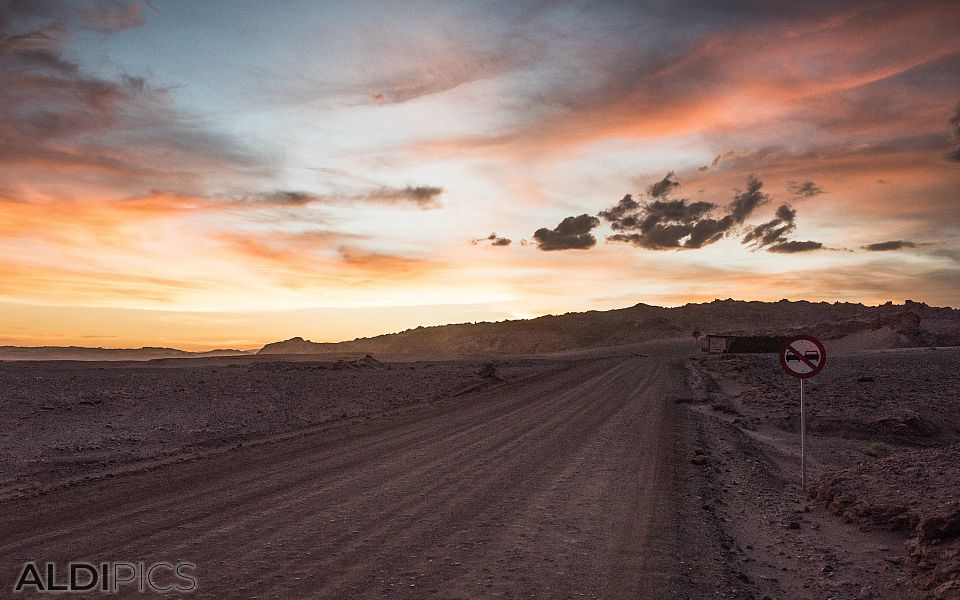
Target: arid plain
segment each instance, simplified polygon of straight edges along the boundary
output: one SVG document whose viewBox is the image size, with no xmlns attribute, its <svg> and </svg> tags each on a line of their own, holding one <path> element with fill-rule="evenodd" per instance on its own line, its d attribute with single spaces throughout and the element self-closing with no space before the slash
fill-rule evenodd
<svg viewBox="0 0 960 600">
<path fill-rule="evenodd" d="M 672 309 L 644 307 L 506 323 L 433 328 L 318 349 L 299 339 L 250 355 L 110 361 L 7 361 L 0 363 L 0 498 L 7 521 L 0 536 L 3 581 L 11 583 L 26 561 L 185 559 L 197 563 L 198 598 L 334 597 L 857 598 L 956 598 L 960 589 L 960 443 L 960 350 L 948 344 L 960 321 L 956 311 L 915 304 L 885 306 L 737 303 L 727 301 Z M 800 491 L 798 383 L 783 373 L 774 354 L 706 354 L 692 329 L 713 333 L 816 333 L 828 344 L 828 368 L 806 385 L 810 489 Z M 410 337 L 435 336 L 434 356 Z M 592 325 L 617 334 L 579 338 Z M 513 347 L 535 340 L 537 351 Z"/>
</svg>

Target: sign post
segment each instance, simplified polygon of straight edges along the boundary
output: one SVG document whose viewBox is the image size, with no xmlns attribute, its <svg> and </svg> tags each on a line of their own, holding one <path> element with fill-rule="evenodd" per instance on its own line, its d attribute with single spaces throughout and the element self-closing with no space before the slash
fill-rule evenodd
<svg viewBox="0 0 960 600">
<path fill-rule="evenodd" d="M 804 379 L 800 378 L 800 398 L 801 444 L 801 490 L 805 494 L 806 486 L 805 452 L 805 418 L 804 393 Z"/>
<path fill-rule="evenodd" d="M 800 380 L 800 411 L 801 433 L 801 489 L 805 494 L 806 488 L 805 445 L 805 417 L 804 394 L 804 380 L 818 374 L 824 368 L 826 361 L 826 354 L 823 344 L 817 339 L 811 336 L 801 335 L 788 339 L 780 349 L 779 357 L 781 365 L 786 373 Z"/>
</svg>

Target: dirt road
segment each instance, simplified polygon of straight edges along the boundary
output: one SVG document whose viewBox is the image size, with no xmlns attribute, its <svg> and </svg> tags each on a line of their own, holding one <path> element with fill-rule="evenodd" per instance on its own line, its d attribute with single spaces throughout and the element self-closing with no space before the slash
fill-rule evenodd
<svg viewBox="0 0 960 600">
<path fill-rule="evenodd" d="M 437 407 L 270 444 L 240 448 L 225 454 L 142 473 L 84 483 L 1 505 L 4 523 L 0 532 L 0 579 L 9 592 L 24 562 L 187 560 L 197 565 L 195 598 L 330 598 L 425 597 L 460 598 L 657 598 L 716 597 L 725 574 L 710 521 L 697 502 L 679 407 L 673 401 L 681 384 L 678 358 L 628 356 L 567 362 L 521 381 L 497 383 Z"/>
</svg>

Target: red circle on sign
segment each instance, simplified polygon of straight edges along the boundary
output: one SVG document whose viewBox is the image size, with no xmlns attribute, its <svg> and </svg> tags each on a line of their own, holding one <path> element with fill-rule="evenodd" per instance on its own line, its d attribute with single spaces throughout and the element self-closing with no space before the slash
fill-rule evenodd
<svg viewBox="0 0 960 600">
<path fill-rule="evenodd" d="M 796 378 L 805 379 L 815 376 L 824 368 L 826 361 L 826 353 L 823 344 L 816 338 L 806 335 L 799 335 L 788 339 L 781 348 L 779 354 L 780 364 L 786 373 Z"/>
</svg>

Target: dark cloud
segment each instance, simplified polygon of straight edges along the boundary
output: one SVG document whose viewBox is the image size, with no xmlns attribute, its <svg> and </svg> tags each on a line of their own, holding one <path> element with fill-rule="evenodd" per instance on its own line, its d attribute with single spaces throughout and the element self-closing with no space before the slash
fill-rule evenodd
<svg viewBox="0 0 960 600">
<path fill-rule="evenodd" d="M 611 223 L 611 227 L 616 233 L 606 238 L 611 241 L 628 243 L 648 249 L 657 250 L 684 248 L 693 249 L 703 247 L 719 240 L 745 221 L 756 208 L 769 200 L 762 190 L 762 182 L 754 176 L 749 177 L 746 191 L 739 191 L 722 216 L 711 216 L 720 208 L 711 202 L 682 199 L 670 199 L 670 195 L 681 185 L 673 172 L 669 172 L 662 180 L 650 186 L 647 192 L 652 201 L 640 205 L 629 194 L 612 208 L 600 212 L 599 216 Z"/>
<path fill-rule="evenodd" d="M 784 241 L 768 248 L 768 252 L 781 253 L 798 253 L 809 252 L 823 249 L 823 243 L 812 241 Z"/>
<path fill-rule="evenodd" d="M 532 235 L 539 249 L 545 251 L 576 249 L 589 249 L 596 245 L 596 237 L 590 232 L 601 223 L 597 217 L 586 214 L 582 214 L 576 217 L 572 216 L 563 219 L 555 229 L 540 228 Z"/>
<path fill-rule="evenodd" d="M 621 221 L 627 218 L 629 214 L 641 207 L 633 198 L 631 194 L 626 194 L 614 207 L 600 212 L 599 216 L 608 221 L 615 223 L 615 229 L 619 225 Z"/>
<path fill-rule="evenodd" d="M 787 241 L 787 235 L 795 230 L 796 210 L 784 203 L 777 210 L 774 219 L 755 226 L 747 232 L 741 240 L 743 244 L 751 244 L 757 249 L 782 243 Z"/>
<path fill-rule="evenodd" d="M 768 201 L 768 196 L 761 191 L 763 184 L 755 175 L 749 175 L 747 183 L 747 190 L 738 192 L 730 206 L 730 216 L 735 224 L 742 224 L 752 213 L 756 208 Z"/>
<path fill-rule="evenodd" d="M 900 240 L 892 240 L 883 242 L 875 243 L 862 246 L 862 249 L 869 251 L 893 251 L 908 248 L 916 248 L 917 244 L 913 242 Z"/>
<path fill-rule="evenodd" d="M 353 198 L 360 200 L 383 203 L 401 204 L 406 203 L 416 204 L 420 209 L 425 210 L 439 207 L 439 200 L 444 191 L 442 187 L 426 186 L 408 186 L 401 188 L 382 187 L 370 192 Z"/>
<path fill-rule="evenodd" d="M 303 191 L 279 190 L 251 195 L 243 198 L 244 201 L 259 204 L 285 206 L 291 206 L 311 204 L 350 205 L 355 204 L 413 205 L 423 210 L 427 210 L 439 207 L 439 199 L 444 190 L 440 187 L 428 186 L 408 186 L 401 188 L 382 186 L 364 192 L 355 193 L 317 194 Z"/>
<path fill-rule="evenodd" d="M 670 193 L 680 186 L 680 184 L 676 177 L 676 174 L 670 170 L 662 180 L 651 185 L 648 189 L 648 193 L 652 198 L 659 199 L 667 197 Z"/>
<path fill-rule="evenodd" d="M 769 196 L 762 191 L 763 182 L 753 174 L 748 177 L 746 189 L 737 191 L 732 201 L 725 208 L 708 201 L 692 201 L 686 198 L 675 199 L 670 196 L 681 186 L 673 172 L 668 172 L 663 179 L 647 188 L 648 202 L 639 202 L 628 193 L 614 206 L 599 212 L 598 216 L 609 223 L 615 233 L 607 237 L 607 241 L 628 243 L 646 249 L 657 250 L 702 248 L 736 232 L 759 207 L 769 202 Z M 796 228 L 797 211 L 788 204 L 782 204 L 777 209 L 773 219 L 748 228 L 740 242 L 758 249 L 764 248 L 771 252 L 786 253 L 807 252 L 824 248 L 822 243 L 811 241 L 793 241 L 788 237 Z M 571 246 L 558 241 L 552 248 L 562 229 L 573 232 L 574 218 L 569 216 L 555 230 L 541 229 L 534 236 L 542 249 L 588 248 L 594 245 L 593 235 L 589 235 L 589 242 L 577 240 Z M 796 186 L 801 192 L 815 195 L 822 192 L 811 181 Z M 588 234 L 599 222 L 598 218 L 587 222 L 581 214 L 581 229 L 577 232 Z"/>
<path fill-rule="evenodd" d="M 960 162 L 960 105 L 958 105 L 954 114 L 949 122 L 951 129 L 951 133 L 957 145 L 958 146 L 948 153 L 947 158 L 950 160 Z"/>
<path fill-rule="evenodd" d="M 483 238 L 477 238 L 470 241 L 474 245 L 486 242 L 490 242 L 490 245 L 496 247 L 503 247 L 508 246 L 512 243 L 511 239 L 499 236 L 495 233 L 491 233 L 490 235 Z"/>
<path fill-rule="evenodd" d="M 716 155 L 708 167 L 705 165 L 698 170 L 705 171 L 712 167 L 716 167 L 722 163 L 725 163 L 737 160 L 749 154 L 746 150 L 730 149 Z"/>
<path fill-rule="evenodd" d="M 254 196 L 247 199 L 260 204 L 287 206 L 304 205 L 317 201 L 320 197 L 316 195 L 300 191 L 278 190 L 271 192 L 265 193 Z"/>
<path fill-rule="evenodd" d="M 813 181 L 808 181 L 801 183 L 794 181 L 790 181 L 788 185 L 788 191 L 795 196 L 802 198 L 810 198 L 825 193 L 825 190 L 816 185 Z"/>
<path fill-rule="evenodd" d="M 768 252 L 781 253 L 798 253 L 819 250 L 824 247 L 822 243 L 813 241 L 800 241 L 790 240 L 788 236 L 797 228 L 795 223 L 797 211 L 788 204 L 782 204 L 777 209 L 773 219 L 750 228 L 741 240 L 743 244 L 752 246 L 755 250 L 765 248 Z"/>
</svg>

